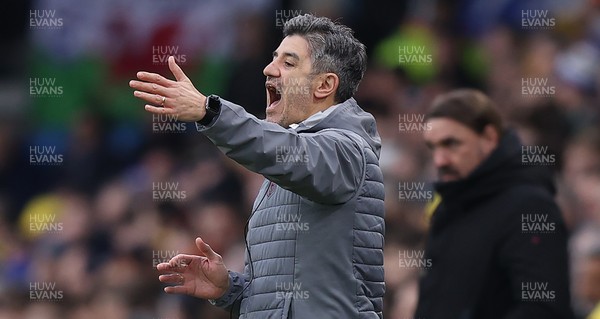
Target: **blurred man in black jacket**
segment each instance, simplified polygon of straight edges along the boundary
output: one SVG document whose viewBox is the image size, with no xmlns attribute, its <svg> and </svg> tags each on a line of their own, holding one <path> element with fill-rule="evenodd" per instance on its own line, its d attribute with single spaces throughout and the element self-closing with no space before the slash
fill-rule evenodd
<svg viewBox="0 0 600 319">
<path fill-rule="evenodd" d="M 553 155 L 529 152 L 527 147 L 523 147 L 515 134 L 504 129 L 500 116 L 487 96 L 476 90 L 457 90 L 438 97 L 426 118 L 430 128 L 424 134 L 426 144 L 431 150 L 440 181 L 434 187 L 442 199 L 432 217 L 425 255 L 432 264 L 420 282 L 420 296 L 415 318 L 434 319 L 516 318 L 531 319 L 571 318 L 567 262 L 567 234 L 559 209 L 553 200 L 554 188 L 551 177 L 538 166 L 552 164 Z"/>
</svg>

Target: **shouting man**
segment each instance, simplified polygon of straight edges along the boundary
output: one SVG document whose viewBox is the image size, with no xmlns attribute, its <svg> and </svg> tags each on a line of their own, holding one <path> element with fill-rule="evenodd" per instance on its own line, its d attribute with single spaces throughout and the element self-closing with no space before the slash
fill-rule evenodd
<svg viewBox="0 0 600 319">
<path fill-rule="evenodd" d="M 266 120 L 260 120 L 245 111 L 242 107 L 213 95 L 206 96 L 198 91 L 171 57 L 168 66 L 177 80 L 170 80 L 157 74 L 138 72 L 138 79 L 130 82 L 135 96 L 151 103 L 144 108 L 151 113 L 176 115 L 180 121 L 196 122 L 198 131 L 205 135 L 228 156 L 250 170 L 261 174 L 266 178 L 256 199 L 248 225 L 246 265 L 243 273 L 228 271 L 219 255 L 199 238 L 195 239 L 200 255 L 178 255 L 168 263 L 159 264 L 160 280 L 172 285 L 164 289 L 168 293 L 181 293 L 208 299 L 215 305 L 232 311 L 241 318 L 382 318 L 382 300 L 384 292 L 383 250 L 384 240 L 384 198 L 383 179 L 379 164 L 380 140 L 373 117 L 359 107 L 353 97 L 366 69 L 366 53 L 364 45 L 354 38 L 350 29 L 325 18 L 302 14 L 285 23 L 281 45 L 273 52 L 273 61 L 264 68 L 267 103 Z"/>
</svg>

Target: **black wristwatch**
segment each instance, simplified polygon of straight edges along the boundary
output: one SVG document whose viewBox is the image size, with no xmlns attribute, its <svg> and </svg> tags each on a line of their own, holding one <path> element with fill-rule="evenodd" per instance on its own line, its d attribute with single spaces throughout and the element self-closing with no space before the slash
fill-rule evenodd
<svg viewBox="0 0 600 319">
<path fill-rule="evenodd" d="M 210 125 L 216 116 L 219 115 L 221 108 L 221 104 L 220 97 L 216 95 L 209 95 L 206 99 L 205 109 L 206 113 L 204 117 L 200 120 L 196 122 L 201 125 L 206 126 Z"/>
</svg>

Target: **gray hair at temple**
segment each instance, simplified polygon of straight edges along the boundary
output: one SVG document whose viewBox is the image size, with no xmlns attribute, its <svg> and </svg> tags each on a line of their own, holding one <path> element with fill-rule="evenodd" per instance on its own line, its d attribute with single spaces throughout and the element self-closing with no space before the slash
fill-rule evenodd
<svg viewBox="0 0 600 319">
<path fill-rule="evenodd" d="M 309 14 L 303 14 L 295 17 L 287 21 L 284 26 L 283 33 L 284 37 L 295 35 L 300 35 L 308 42 L 312 64 L 312 74 L 317 74 L 329 72 L 335 73 L 339 79 L 339 85 L 335 97 L 336 102 L 340 103 L 352 97 L 355 93 L 366 69 L 367 63 L 367 58 L 365 46 L 353 36 L 353 31 L 346 26 L 336 23 L 325 17 L 319 17 Z"/>
</svg>

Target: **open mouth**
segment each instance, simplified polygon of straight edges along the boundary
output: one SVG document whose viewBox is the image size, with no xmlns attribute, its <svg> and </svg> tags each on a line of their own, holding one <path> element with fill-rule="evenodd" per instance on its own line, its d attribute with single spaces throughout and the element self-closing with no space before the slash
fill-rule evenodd
<svg viewBox="0 0 600 319">
<path fill-rule="evenodd" d="M 268 102 L 268 107 L 266 108 L 271 108 L 275 106 L 281 99 L 281 94 L 279 89 L 274 85 L 270 83 L 266 83 L 265 85 L 268 95 L 268 99 L 267 104 Z"/>
</svg>

